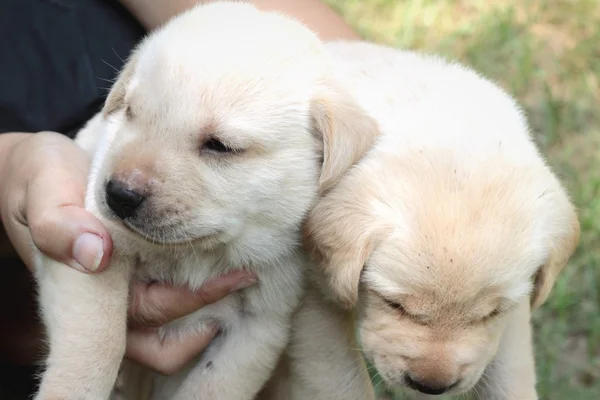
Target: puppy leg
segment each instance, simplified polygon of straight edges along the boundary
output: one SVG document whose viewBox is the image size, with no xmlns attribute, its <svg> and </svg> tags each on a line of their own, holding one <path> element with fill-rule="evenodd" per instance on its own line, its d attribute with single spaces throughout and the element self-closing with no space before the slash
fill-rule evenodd
<svg viewBox="0 0 600 400">
<path fill-rule="evenodd" d="M 356 342 L 352 315 L 325 300 L 316 287 L 310 287 L 300 309 L 294 317 L 291 343 L 288 350 L 290 363 L 289 386 L 291 393 L 283 398 L 297 400 L 311 399 L 316 400 L 367 400 L 375 398 L 374 390 L 369 377 L 364 360 Z"/>
<path fill-rule="evenodd" d="M 36 400 L 106 400 L 110 396 L 125 349 L 129 270 L 129 264 L 114 257 L 112 265 L 105 271 L 96 275 L 87 275 L 42 256 L 36 270 L 42 315 L 47 331 L 50 352 L 46 362 L 46 368 Z"/>
<path fill-rule="evenodd" d="M 504 333 L 495 359 L 487 368 L 484 376 L 474 389 L 478 399 L 493 400 L 537 400 L 535 368 L 530 320 L 531 316 L 529 298 L 520 304 L 517 309 L 513 311 Z"/>
<path fill-rule="evenodd" d="M 252 400 L 266 383 L 274 369 L 287 343 L 290 331 L 289 322 L 266 317 L 260 318 L 255 317 L 243 320 L 230 331 L 225 332 L 223 337 L 203 355 L 197 364 L 193 366 L 173 396 L 169 397 L 170 400 L 204 400 L 208 399 L 231 400 Z M 157 400 L 165 398 L 154 391 L 153 398 Z"/>
</svg>

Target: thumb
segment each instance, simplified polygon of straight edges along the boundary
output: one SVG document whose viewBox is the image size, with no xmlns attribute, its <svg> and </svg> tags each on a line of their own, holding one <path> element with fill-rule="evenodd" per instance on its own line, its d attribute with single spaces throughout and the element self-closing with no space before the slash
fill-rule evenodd
<svg viewBox="0 0 600 400">
<path fill-rule="evenodd" d="M 83 272 L 99 272 L 106 268 L 112 252 L 112 241 L 106 229 L 100 221 L 82 207 L 71 205 L 66 205 L 48 209 L 39 217 L 34 211 L 30 214 L 34 222 L 30 224 L 29 228 L 33 242 L 39 250 L 51 258 L 64 263 Z"/>
<path fill-rule="evenodd" d="M 112 250 L 112 241 L 107 230 L 101 221 L 84 208 L 84 202 L 89 162 L 85 154 L 76 147 L 66 157 L 63 152 L 60 157 L 49 157 L 53 162 L 52 168 L 40 171 L 31 179 L 26 196 L 24 213 L 25 221 L 35 245 L 48 256 L 84 272 L 99 272 L 107 266 Z"/>
</svg>

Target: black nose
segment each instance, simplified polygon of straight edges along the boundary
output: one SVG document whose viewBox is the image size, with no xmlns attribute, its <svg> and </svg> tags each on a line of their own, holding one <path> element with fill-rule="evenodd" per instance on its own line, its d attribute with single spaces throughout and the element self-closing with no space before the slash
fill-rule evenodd
<svg viewBox="0 0 600 400">
<path fill-rule="evenodd" d="M 110 180 L 106 187 L 106 200 L 109 207 L 119 218 L 124 219 L 133 216 L 137 208 L 141 205 L 145 198 L 143 195 L 133 190 L 128 189 L 124 183 L 114 180 Z"/>
<path fill-rule="evenodd" d="M 420 392 L 425 394 L 434 395 L 439 395 L 444 393 L 456 386 L 458 382 L 453 383 L 453 384 L 448 386 L 446 385 L 442 386 L 430 383 L 427 383 L 416 380 L 407 374 L 405 378 L 406 385 L 412 389 Z"/>
</svg>

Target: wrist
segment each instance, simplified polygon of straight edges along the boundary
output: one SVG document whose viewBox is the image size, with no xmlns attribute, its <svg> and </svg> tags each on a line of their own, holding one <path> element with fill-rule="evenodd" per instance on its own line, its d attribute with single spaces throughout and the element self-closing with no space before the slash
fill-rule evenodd
<svg viewBox="0 0 600 400">
<path fill-rule="evenodd" d="M 243 0 L 264 11 L 276 11 L 298 19 L 320 36 L 322 40 L 359 40 L 360 36 L 340 15 L 323 0 Z M 175 16 L 199 4 L 209 4 L 216 0 L 171 0 L 167 1 L 145 0 L 120 0 L 123 6 L 148 30 L 153 30 L 159 27 Z"/>
<path fill-rule="evenodd" d="M 120 0 L 120 2 L 138 21 L 142 26 L 148 30 L 154 30 L 176 15 L 191 8 L 199 3 L 206 2 L 205 0 L 176 0 L 166 1 L 144 0 Z"/>
</svg>

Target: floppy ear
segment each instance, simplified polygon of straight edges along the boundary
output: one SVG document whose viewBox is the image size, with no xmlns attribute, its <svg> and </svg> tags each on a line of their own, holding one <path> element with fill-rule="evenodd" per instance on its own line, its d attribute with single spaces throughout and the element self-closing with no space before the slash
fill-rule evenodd
<svg viewBox="0 0 600 400">
<path fill-rule="evenodd" d="M 117 80 L 112 87 L 104 105 L 102 113 L 103 113 L 105 117 L 122 108 L 123 107 L 126 94 L 127 87 L 131 81 L 137 64 L 137 50 L 135 50 L 121 71 Z"/>
<path fill-rule="evenodd" d="M 360 279 L 363 268 L 371 253 L 387 232 L 383 226 L 378 226 L 373 218 L 367 215 L 359 203 L 365 198 L 361 196 L 357 197 L 353 190 L 341 191 L 336 188 L 311 211 L 304 225 L 304 236 L 306 247 L 317 264 L 317 276 L 321 281 L 325 293 L 329 293 L 332 300 L 344 308 L 349 309 L 355 306 L 358 300 Z"/>
<path fill-rule="evenodd" d="M 334 83 L 329 83 L 322 88 L 312 101 L 311 114 L 315 131 L 323 143 L 323 162 L 319 185 L 319 189 L 321 193 L 331 188 L 350 167 L 357 162 L 374 143 L 380 131 L 377 122 L 371 117 L 340 86 Z"/>
<path fill-rule="evenodd" d="M 570 213 L 566 229 L 562 235 L 555 240 L 548 259 L 545 264 L 541 266 L 536 275 L 534 281 L 534 286 L 531 297 L 531 305 L 532 309 L 537 309 L 546 301 L 557 278 L 560 273 L 564 268 L 575 251 L 579 243 L 580 233 L 580 225 L 575 211 L 569 203 Z"/>
</svg>

